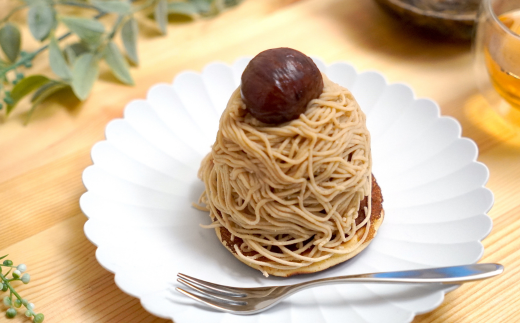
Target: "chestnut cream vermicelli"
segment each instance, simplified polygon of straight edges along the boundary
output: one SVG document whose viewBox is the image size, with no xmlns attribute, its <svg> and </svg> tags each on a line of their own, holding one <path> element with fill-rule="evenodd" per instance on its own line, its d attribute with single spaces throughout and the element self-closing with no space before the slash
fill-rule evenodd
<svg viewBox="0 0 520 323">
<path fill-rule="evenodd" d="M 366 117 L 348 90 L 332 82 L 324 75 L 324 89 L 319 98 L 310 101 L 306 112 L 296 119 L 281 125 L 273 126 L 262 124 L 247 112 L 238 89 L 233 93 L 226 109 L 221 116 L 219 131 L 211 152 L 204 158 L 198 174 L 205 184 L 205 190 L 199 202 L 205 204 L 213 223 L 210 228 L 225 227 L 233 237 L 240 237 L 243 242 L 239 245 L 230 246 L 244 260 L 262 267 L 285 269 L 300 268 L 329 258 L 335 254 L 345 254 L 351 252 L 364 242 L 369 231 L 371 202 L 364 209 L 364 220 L 356 225 L 361 200 L 366 196 L 371 196 L 371 170 L 370 135 L 366 127 Z M 353 238 L 357 230 L 365 225 L 364 235 L 360 240 L 346 248 L 341 245 Z"/>
</svg>

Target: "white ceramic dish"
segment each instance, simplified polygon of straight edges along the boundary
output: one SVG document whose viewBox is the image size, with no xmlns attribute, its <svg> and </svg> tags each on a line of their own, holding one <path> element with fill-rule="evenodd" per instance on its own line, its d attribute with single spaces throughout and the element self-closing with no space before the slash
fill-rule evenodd
<svg viewBox="0 0 520 323">
<path fill-rule="evenodd" d="M 296 323 L 337 322 L 410 322 L 416 314 L 433 310 L 441 303 L 450 286 L 417 286 L 360 284 L 329 286 L 308 290 L 293 296 L 267 312 L 253 316 L 238 316 L 212 311 L 175 292 L 176 274 L 181 272 L 210 281 L 239 286 L 253 286 L 293 283 L 314 278 L 348 274 L 476 263 L 483 254 L 482 239 L 491 231 L 492 223 L 487 214 L 493 203 L 493 194 L 484 186 L 488 178 L 488 168 L 477 161 L 477 146 L 469 139 L 461 138 L 461 127 L 455 119 L 440 116 L 437 104 L 431 100 L 415 98 L 411 88 L 403 84 L 388 84 L 379 72 L 358 73 L 350 64 L 338 63 L 327 66 L 316 58 L 316 65 L 334 81 L 350 89 L 367 115 L 368 127 L 372 134 L 373 171 L 382 189 L 384 198 L 385 220 L 376 238 L 365 251 L 350 261 L 320 273 L 281 279 L 274 277 L 265 278 L 258 272 L 237 261 L 218 241 L 213 230 L 203 229 L 198 224 L 211 222 L 207 214 L 190 207 L 204 188 L 196 176 L 200 161 L 209 150 L 218 128 L 218 120 L 232 91 L 238 86 L 241 74 L 250 58 L 241 58 L 231 66 L 220 63 L 209 64 L 201 74 L 186 72 L 179 74 L 172 84 L 157 84 L 150 89 L 146 99 L 133 101 L 126 106 L 123 119 L 114 120 L 106 126 L 106 140 L 98 143 L 92 149 L 93 165 L 84 170 L 83 181 L 88 191 L 81 197 L 80 206 L 89 219 L 85 226 L 86 236 L 98 247 L 96 256 L 101 265 L 115 274 L 115 281 L 123 291 L 140 299 L 143 306 L 157 316 L 174 319 L 176 323 L 199 322 L 292 322 Z"/>
</svg>

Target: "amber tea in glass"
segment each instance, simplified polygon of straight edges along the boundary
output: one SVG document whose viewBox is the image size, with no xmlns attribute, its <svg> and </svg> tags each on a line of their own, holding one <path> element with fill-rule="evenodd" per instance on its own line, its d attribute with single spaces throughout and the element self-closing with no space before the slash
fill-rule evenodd
<svg viewBox="0 0 520 323">
<path fill-rule="evenodd" d="M 499 112 L 515 123 L 520 125 L 520 0 L 483 0 L 481 6 L 478 19 L 477 28 L 474 38 L 474 52 L 477 71 L 477 81 L 482 92 L 491 104 Z"/>
</svg>

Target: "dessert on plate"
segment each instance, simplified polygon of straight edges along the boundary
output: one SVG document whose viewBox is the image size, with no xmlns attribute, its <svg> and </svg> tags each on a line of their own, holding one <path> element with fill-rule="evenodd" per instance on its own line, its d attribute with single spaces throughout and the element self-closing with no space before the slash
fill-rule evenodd
<svg viewBox="0 0 520 323">
<path fill-rule="evenodd" d="M 201 208 L 208 211 L 212 221 L 208 227 L 213 228 L 222 244 L 239 260 L 267 275 L 287 277 L 293 275 L 320 271 L 350 259 L 363 250 L 375 236 L 384 216 L 381 191 L 371 172 L 372 164 L 369 133 L 366 126 L 366 118 L 350 91 L 329 80 L 305 54 L 290 48 L 277 48 L 264 51 L 254 57 L 243 72 L 239 88 L 234 91 L 221 118 L 216 140 L 210 152 L 201 163 L 199 176 L 206 186 L 200 200 Z"/>
</svg>

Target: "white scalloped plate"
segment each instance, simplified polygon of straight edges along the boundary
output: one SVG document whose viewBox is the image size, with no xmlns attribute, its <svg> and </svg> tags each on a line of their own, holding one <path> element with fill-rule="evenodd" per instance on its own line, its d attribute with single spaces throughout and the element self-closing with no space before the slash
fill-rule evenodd
<svg viewBox="0 0 520 323">
<path fill-rule="evenodd" d="M 440 116 L 437 104 L 431 100 L 415 98 L 411 88 L 403 84 L 388 84 L 380 73 L 372 71 L 359 73 L 349 64 L 340 62 L 327 66 L 319 59 L 314 59 L 318 66 L 332 80 L 350 89 L 367 115 L 368 127 L 372 135 L 373 171 L 382 189 L 384 199 L 385 219 L 377 236 L 366 250 L 352 260 L 320 273 L 282 279 L 274 277 L 265 278 L 258 272 L 237 261 L 218 241 L 213 230 L 202 229 L 198 223 L 210 223 L 208 215 L 191 207 L 204 188 L 196 176 L 201 159 L 208 152 L 217 132 L 219 118 L 231 93 L 239 85 L 241 73 L 251 58 L 241 58 L 231 66 L 220 63 L 209 64 L 202 73 L 184 72 L 178 75 L 172 84 L 157 84 L 150 89 L 146 99 L 133 101 L 126 106 L 123 119 L 112 120 L 106 127 L 106 140 L 95 144 L 92 150 L 93 165 L 84 170 L 83 181 L 88 191 L 80 199 L 81 208 L 89 219 L 84 227 L 87 237 L 98 247 L 96 255 L 101 265 L 115 274 L 115 282 L 125 292 L 140 299 L 146 309 L 157 316 L 174 319 L 176 323 L 199 322 L 291 322 L 295 323 L 338 322 L 410 322 L 416 314 L 430 311 L 440 305 L 450 286 L 426 286 L 359 284 L 327 286 L 300 292 L 268 311 L 254 316 L 235 316 L 210 310 L 175 292 L 176 274 L 181 272 L 210 281 L 237 286 L 258 286 L 293 283 L 315 278 L 358 273 L 458 265 L 478 262 L 483 253 L 482 239 L 491 231 L 492 223 L 487 214 L 493 203 L 493 194 L 484 186 L 488 179 L 488 168 L 477 161 L 477 146 L 469 139 L 461 138 L 461 127 L 455 119 Z"/>
</svg>

